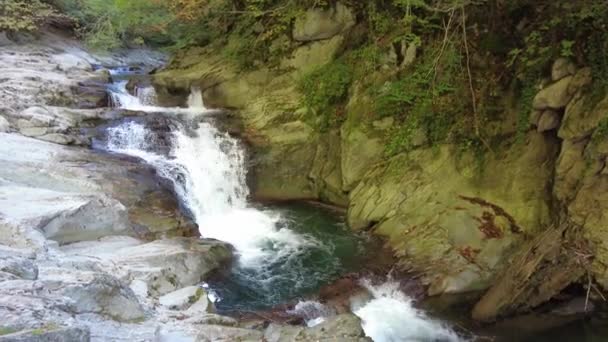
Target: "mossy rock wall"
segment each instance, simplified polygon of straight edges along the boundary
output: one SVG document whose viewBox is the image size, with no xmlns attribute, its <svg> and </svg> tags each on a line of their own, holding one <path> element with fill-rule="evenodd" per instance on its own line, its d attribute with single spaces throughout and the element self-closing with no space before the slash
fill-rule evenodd
<svg viewBox="0 0 608 342">
<path fill-rule="evenodd" d="M 395 118 L 374 116 L 375 101 L 363 87 L 370 79 L 381 80 L 394 72 L 407 72 L 407 65 L 394 63 L 395 51 L 389 49 L 379 58 L 384 64 L 370 73 L 361 74 L 354 78 L 341 104 L 332 110 L 340 113 L 339 119 L 328 127 L 319 125 L 318 113 L 306 106 L 298 83 L 309 71 L 331 62 L 349 48 L 349 33 L 358 29 L 350 23 L 329 34 L 316 32 L 315 41 L 296 41 L 286 35 L 278 39 L 293 46 L 273 64 L 253 63 L 254 67 L 245 71 L 221 54 L 221 45 L 187 49 L 177 54 L 169 66 L 155 75 L 155 84 L 161 94 L 187 93 L 192 86 L 201 87 L 207 106 L 234 109 L 244 123 L 244 136 L 252 147 L 253 195 L 265 199 L 314 199 L 346 207 L 349 226 L 356 230 L 368 230 L 387 238 L 399 259 L 399 266 L 421 274 L 430 294 L 452 293 L 487 289 L 500 279 L 510 260 L 539 234 L 562 221 L 568 221 L 581 230 L 594 250 L 593 275 L 608 290 L 608 210 L 606 159 L 608 155 L 608 121 L 604 120 L 608 99 L 591 106 L 586 99 L 591 79 L 590 70 L 572 68 L 560 79 L 546 81 L 534 100 L 529 125 L 518 123 L 517 102 L 512 92 L 506 92 L 496 100 L 502 110 L 485 125 L 487 135 L 481 159 L 477 149 L 468 149 L 451 142 L 431 144 L 425 131 L 415 137 L 409 150 L 390 155 L 385 149 L 395 133 Z M 416 49 L 409 49 L 408 65 Z M 510 301 L 525 302 L 524 297 Z"/>
</svg>

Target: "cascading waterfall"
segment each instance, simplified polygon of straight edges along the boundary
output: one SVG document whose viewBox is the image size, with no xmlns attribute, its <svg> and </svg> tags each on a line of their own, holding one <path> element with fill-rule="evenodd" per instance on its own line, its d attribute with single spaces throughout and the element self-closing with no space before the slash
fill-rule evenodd
<svg viewBox="0 0 608 342">
<path fill-rule="evenodd" d="M 107 150 L 132 155 L 143 159 L 155 167 L 160 175 L 173 183 L 176 192 L 192 214 L 199 227 L 202 236 L 228 242 L 234 246 L 239 255 L 239 263 L 246 267 L 262 270 L 276 261 L 297 255 L 299 250 L 318 243 L 308 236 L 297 234 L 285 227 L 279 214 L 273 211 L 261 210 L 250 207 L 247 202 L 249 191 L 246 182 L 246 170 L 244 150 L 236 139 L 221 133 L 209 123 L 201 122 L 192 136 L 180 130 L 172 132 L 171 140 L 172 148 L 167 157 L 154 152 L 156 143 L 153 135 L 142 123 L 129 122 L 108 129 Z M 122 108 L 158 113 L 176 113 L 175 108 L 158 107 L 142 104 L 141 99 L 128 93 L 125 88 L 126 81 L 122 81 L 111 88 L 114 102 Z M 206 112 L 200 91 L 194 87 L 189 99 L 189 113 L 202 113 Z"/>
<path fill-rule="evenodd" d="M 370 281 L 363 281 L 362 285 L 374 296 L 371 301 L 351 308 L 356 315 L 361 318 L 364 332 L 376 342 L 395 342 L 399 341 L 406 342 L 426 341 L 445 342 L 458 342 L 462 339 L 454 332 L 440 323 L 432 320 L 419 310 L 414 308 L 412 299 L 399 290 L 399 283 L 390 281 L 380 285 L 372 285 Z"/>
<path fill-rule="evenodd" d="M 170 149 L 166 155 L 157 152 L 156 134 L 148 129 L 145 124 L 134 121 L 127 121 L 117 126 L 108 128 L 105 148 L 110 151 L 136 156 L 144 160 L 155 168 L 160 176 L 172 182 L 176 193 L 191 213 L 198 225 L 202 236 L 225 241 L 233 245 L 238 255 L 240 277 L 257 287 L 268 287 L 265 293 L 272 294 L 274 285 L 294 282 L 299 283 L 314 275 L 296 270 L 305 251 L 334 248 L 308 235 L 296 233 L 289 228 L 291 223 L 277 211 L 257 209 L 248 203 L 249 190 L 246 183 L 246 160 L 244 151 L 238 140 L 218 131 L 213 125 L 207 122 L 200 122 L 192 132 L 183 127 L 169 133 Z M 364 284 L 374 297 L 371 301 L 353 308 L 353 312 L 361 318 L 365 332 L 377 342 L 400 341 L 458 341 L 458 337 L 448 329 L 426 317 L 412 306 L 411 300 L 397 289 L 391 282 L 378 287 Z M 186 109 L 156 107 L 153 102 L 155 97 L 151 90 L 139 90 L 136 97 L 126 91 L 126 81 L 115 83 L 110 89 L 113 102 L 116 106 L 125 109 L 164 114 L 173 119 L 174 114 L 189 113 L 191 119 L 209 112 L 204 106 L 200 90 L 194 87 L 188 101 L 190 107 Z M 294 312 L 303 315 L 311 326 L 322 322 L 325 316 L 332 315 L 333 310 L 315 302 L 306 301 L 295 307 Z M 283 281 L 271 268 L 278 264 L 282 265 L 280 270 L 290 282 Z"/>
</svg>

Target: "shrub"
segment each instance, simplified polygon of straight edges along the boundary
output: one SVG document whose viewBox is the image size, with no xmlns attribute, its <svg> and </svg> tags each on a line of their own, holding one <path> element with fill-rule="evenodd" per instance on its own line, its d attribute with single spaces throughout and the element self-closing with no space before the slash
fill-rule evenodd
<svg viewBox="0 0 608 342">
<path fill-rule="evenodd" d="M 17 31 L 33 32 L 37 30 L 44 24 L 53 19 L 60 17 L 60 14 L 51 6 L 38 0 L 2 0 L 0 3 L 0 31 L 19 32 Z"/>
</svg>

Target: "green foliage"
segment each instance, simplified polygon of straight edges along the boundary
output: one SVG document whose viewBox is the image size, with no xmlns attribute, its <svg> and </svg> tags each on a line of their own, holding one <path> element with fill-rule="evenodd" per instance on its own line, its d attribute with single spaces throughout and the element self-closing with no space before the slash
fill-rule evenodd
<svg viewBox="0 0 608 342">
<path fill-rule="evenodd" d="M 339 113 L 337 106 L 346 98 L 350 86 L 352 82 L 352 70 L 350 66 L 341 61 L 334 61 L 316 69 L 303 77 L 299 83 L 299 89 L 304 95 L 304 104 L 315 113 L 322 118 L 321 123 L 321 128 L 326 129 L 336 118 Z"/>
<path fill-rule="evenodd" d="M 17 31 L 33 32 L 37 31 L 39 27 L 48 21 L 62 16 L 57 11 L 49 5 L 38 0 L 2 0 L 0 3 L 0 31 L 19 32 Z"/>
<path fill-rule="evenodd" d="M 11 334 L 17 332 L 18 330 L 11 327 L 8 327 L 0 326 L 0 336 Z"/>
<path fill-rule="evenodd" d="M 432 145 L 445 141 L 454 125 L 458 116 L 463 109 L 463 99 L 456 97 L 458 87 L 462 85 L 462 71 L 460 55 L 454 46 L 449 44 L 443 53 L 438 65 L 433 57 L 439 53 L 439 47 L 432 49 L 425 59 L 417 64 L 402 77 L 385 85 L 376 96 L 376 115 L 381 117 L 391 116 L 399 118 L 400 124 L 390 134 L 390 138 L 386 148 L 386 154 L 390 156 L 411 149 L 414 145 L 426 141 Z"/>
</svg>

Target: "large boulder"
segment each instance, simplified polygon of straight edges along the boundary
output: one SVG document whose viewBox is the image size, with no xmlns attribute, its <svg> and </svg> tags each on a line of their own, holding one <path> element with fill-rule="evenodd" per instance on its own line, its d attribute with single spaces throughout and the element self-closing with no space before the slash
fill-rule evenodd
<svg viewBox="0 0 608 342">
<path fill-rule="evenodd" d="M 66 253 L 75 256 L 85 256 L 103 260 L 108 265 L 121 265 L 120 269 L 116 271 L 120 278 L 131 284 L 138 294 L 144 297 L 151 296 L 159 297 L 185 287 L 196 285 L 205 279 L 210 273 L 231 260 L 231 252 L 228 245 L 214 240 L 203 240 L 196 238 L 179 238 L 158 240 L 147 244 L 135 239 L 126 237 L 115 237 L 105 239 L 96 243 L 87 242 L 72 244 L 61 249 Z"/>
<path fill-rule="evenodd" d="M 362 328 L 360 319 L 356 316 L 351 314 L 344 314 L 327 318 L 320 324 L 310 328 L 293 326 L 287 326 L 275 324 L 271 324 L 266 330 L 264 334 L 266 341 L 271 342 L 279 342 L 300 341 L 304 342 L 325 341 L 357 341 L 361 342 L 372 341 L 365 334 Z"/>
<path fill-rule="evenodd" d="M 541 90 L 535 97 L 533 101 L 533 108 L 539 110 L 548 109 L 563 109 L 570 101 L 574 94 L 569 91 L 569 86 L 574 76 L 567 76 Z"/>
<path fill-rule="evenodd" d="M 308 9 L 304 15 L 297 18 L 294 25 L 293 34 L 293 39 L 302 42 L 327 39 L 346 31 L 355 25 L 355 17 L 351 10 L 340 2 L 334 5 L 326 9 L 322 8 L 314 8 Z"/>
<path fill-rule="evenodd" d="M 186 309 L 203 297 L 206 297 L 206 293 L 204 289 L 198 286 L 189 286 L 173 292 L 164 295 L 159 298 L 159 304 L 166 307 L 170 309 L 179 310 Z"/>
<path fill-rule="evenodd" d="M 144 318 L 144 310 L 133 292 L 125 283 L 110 275 L 102 272 L 83 271 L 69 268 L 61 268 L 49 267 L 40 269 L 40 279 L 43 289 L 49 294 L 65 297 L 71 300 L 70 311 L 78 314 L 87 313 L 93 313 L 109 317 L 117 321 L 132 321 Z"/>
<path fill-rule="evenodd" d="M 526 145 L 516 151 L 505 145 L 504 150 L 485 162 L 481 170 L 475 168 L 476 162 L 465 155 L 457 159 L 448 145 L 435 152 L 422 148 L 393 158 L 388 162 L 373 167 L 350 194 L 348 221 L 353 229 L 372 229 L 377 234 L 387 236 L 402 267 L 422 271 L 430 294 L 450 293 L 484 289 L 490 285 L 497 271 L 501 269 L 516 246 L 550 222 L 550 206 L 548 190 L 553 178 L 553 162 L 559 145 L 557 141 L 534 132 L 529 135 Z"/>
<path fill-rule="evenodd" d="M 35 229 L 41 231 L 46 238 L 62 243 L 92 240 L 109 235 L 118 235 L 128 233 L 130 229 L 126 208 L 119 202 L 101 195 L 95 195 L 73 194 L 35 188 L 18 186 L 2 186 L 0 190 L 0 216 L 10 223 L 3 223 L 0 218 L 0 226 L 8 225 L 22 227 L 26 229 Z M 10 231 L 5 228 L 5 232 Z M 6 238 L 2 239 L 6 242 Z"/>
</svg>

